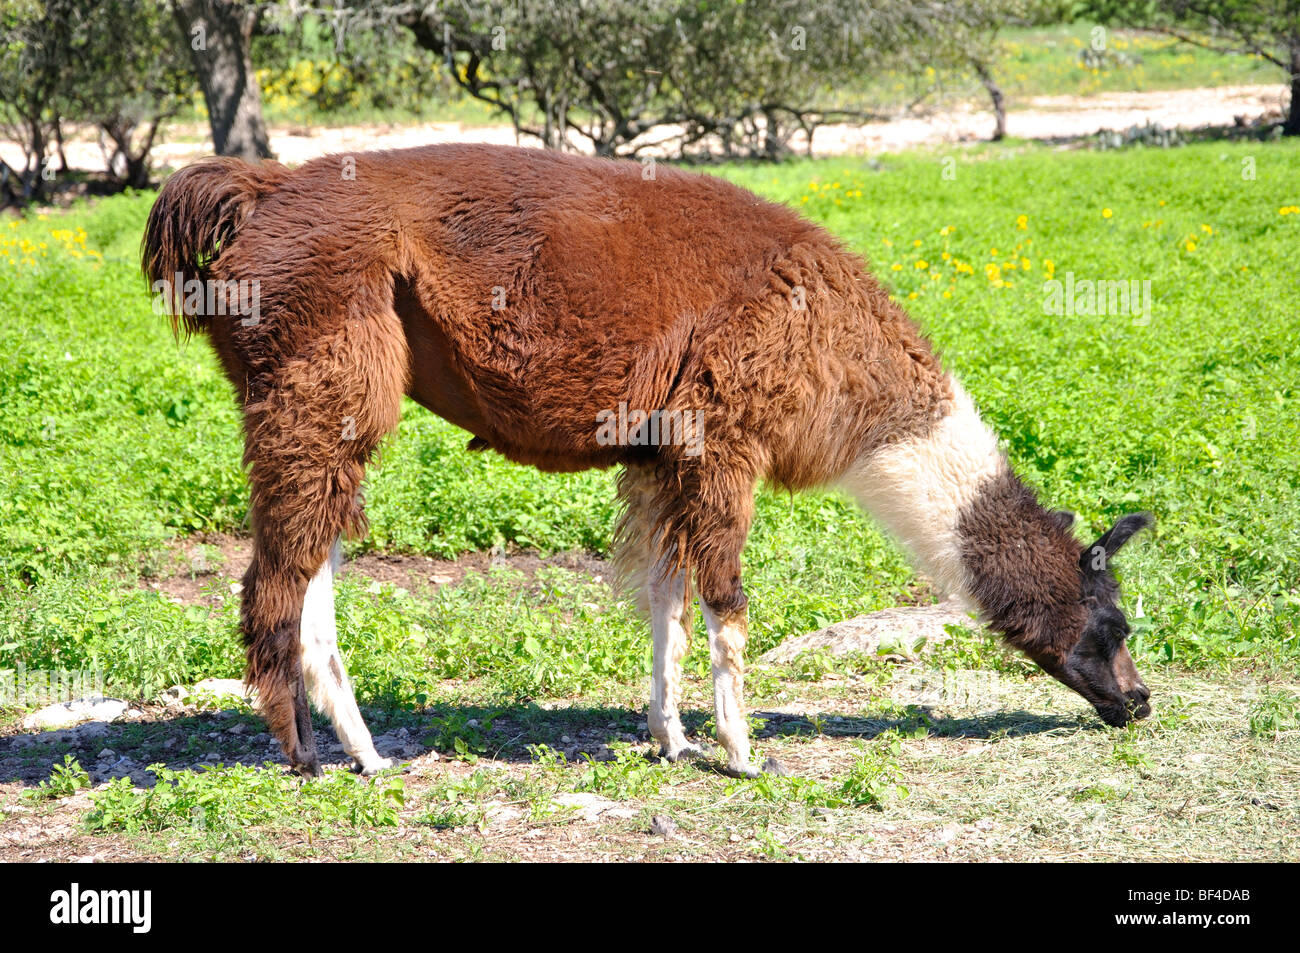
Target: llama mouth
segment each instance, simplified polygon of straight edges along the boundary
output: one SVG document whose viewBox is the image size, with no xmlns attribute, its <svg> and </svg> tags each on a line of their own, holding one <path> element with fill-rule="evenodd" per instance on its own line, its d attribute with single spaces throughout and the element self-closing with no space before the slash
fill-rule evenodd
<svg viewBox="0 0 1300 953">
<path fill-rule="evenodd" d="M 1149 694 L 1142 691 L 1135 691 L 1127 694 L 1125 703 L 1111 703 L 1094 706 L 1098 714 L 1105 723 L 1113 727 L 1124 727 L 1132 722 L 1144 719 L 1150 715 L 1152 710 L 1148 700 Z"/>
</svg>

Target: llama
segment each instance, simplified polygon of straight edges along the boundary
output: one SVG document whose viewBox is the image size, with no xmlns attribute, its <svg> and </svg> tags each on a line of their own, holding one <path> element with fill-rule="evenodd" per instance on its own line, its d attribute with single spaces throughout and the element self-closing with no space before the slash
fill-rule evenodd
<svg viewBox="0 0 1300 953">
<path fill-rule="evenodd" d="M 143 271 L 165 297 L 175 332 L 205 332 L 243 405 L 255 555 L 244 579 L 241 619 L 250 683 L 258 689 L 265 718 L 294 770 L 319 774 L 308 700 L 328 716 L 358 771 L 368 775 L 391 765 L 374 748 L 338 653 L 332 587 L 341 535 L 365 532 L 361 495 L 364 466 L 397 422 L 403 394 L 474 435 L 469 445 L 550 472 L 620 465 L 615 565 L 650 624 L 654 650 L 647 726 L 668 761 L 703 753 L 684 733 L 679 708 L 681 670 L 697 593 L 709 637 L 717 731 L 730 775 L 755 777 L 742 696 L 747 603 L 740 570 L 758 480 L 791 490 L 843 486 L 904 546 L 939 586 L 968 600 L 1007 641 L 1093 705 L 1115 727 L 1150 714 L 1149 696 L 1124 642 L 1128 629 L 1109 561 L 1149 517 L 1126 515 L 1088 548 L 1071 534 L 1072 514 L 1047 510 L 1014 474 L 966 392 L 863 263 L 822 228 L 721 179 L 668 168 L 509 147 L 444 145 L 313 160 L 295 169 L 219 157 L 193 164 L 169 178 L 151 210 L 143 243 Z M 182 289 L 256 286 L 257 315 L 215 315 Z M 643 423 L 650 414 L 696 422 L 690 439 L 649 441 Z M 609 439 L 616 408 L 626 437 Z"/>
</svg>

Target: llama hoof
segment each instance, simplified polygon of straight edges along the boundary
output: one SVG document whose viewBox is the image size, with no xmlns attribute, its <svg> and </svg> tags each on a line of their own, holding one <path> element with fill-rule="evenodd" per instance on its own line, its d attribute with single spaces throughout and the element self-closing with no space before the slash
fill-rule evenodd
<svg viewBox="0 0 1300 953">
<path fill-rule="evenodd" d="M 323 772 L 319 762 L 316 758 L 311 761 L 292 765 L 292 770 L 304 778 L 317 778 L 322 776 Z"/>
<path fill-rule="evenodd" d="M 750 763 L 745 763 L 740 765 L 729 764 L 719 769 L 721 773 L 727 776 L 740 779 L 755 779 L 765 774 L 780 776 L 787 776 L 788 772 L 782 764 L 774 758 L 768 757 L 761 766 Z"/>
<path fill-rule="evenodd" d="M 365 777 L 373 776 L 383 771 L 397 766 L 398 762 L 392 758 L 373 758 L 362 761 L 354 761 L 353 772 Z"/>
<path fill-rule="evenodd" d="M 734 778 L 741 779 L 756 779 L 763 773 L 761 768 L 751 763 L 747 763 L 738 765 L 729 763 L 718 769 L 723 775 Z"/>
<path fill-rule="evenodd" d="M 676 750 L 664 752 L 660 755 L 661 759 L 674 763 L 684 760 L 697 760 L 707 757 L 707 753 L 701 746 L 694 744 L 687 744 Z"/>
</svg>

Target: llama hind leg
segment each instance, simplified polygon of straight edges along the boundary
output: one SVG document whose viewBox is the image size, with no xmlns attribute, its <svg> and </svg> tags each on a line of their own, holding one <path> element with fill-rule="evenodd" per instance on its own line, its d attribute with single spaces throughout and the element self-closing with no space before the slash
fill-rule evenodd
<svg viewBox="0 0 1300 953">
<path fill-rule="evenodd" d="M 302 667 L 308 696 L 317 710 L 328 716 L 347 754 L 354 760 L 356 770 L 363 775 L 372 775 L 394 765 L 394 760 L 381 757 L 375 749 L 371 735 L 362 718 L 338 648 L 333 588 L 333 578 L 341 562 L 340 546 L 336 542 L 330 555 L 310 582 L 305 595 L 301 619 Z"/>
<path fill-rule="evenodd" d="M 749 467 L 715 465 L 712 460 L 745 459 L 739 441 L 717 443 L 712 454 L 682 462 L 676 479 L 665 485 L 665 539 L 681 541 L 681 563 L 695 567 L 696 579 L 708 633 L 714 693 L 715 720 L 718 739 L 727 754 L 726 773 L 740 777 L 755 777 L 764 770 L 781 771 L 774 761 L 760 768 L 751 763 L 749 734 L 743 694 L 747 599 L 741 583 L 741 555 L 752 522 L 754 478 Z"/>
<path fill-rule="evenodd" d="M 320 337 L 276 370 L 271 387 L 253 394 L 245 407 L 246 450 L 255 534 L 254 558 L 245 577 L 242 624 L 248 655 L 248 679 L 258 690 L 264 715 L 294 769 L 309 776 L 321 773 L 312 733 L 307 685 L 309 673 L 316 696 L 337 703 L 325 710 L 350 732 L 343 742 L 370 758 L 354 729 L 361 722 L 348 688 L 349 703 L 342 701 L 344 676 L 335 680 L 336 692 L 321 675 L 337 652 L 323 647 L 332 643 L 332 551 L 340 534 L 364 531 L 360 498 L 365 462 L 398 420 L 408 358 L 397 316 L 376 308 L 368 320 L 348 320 Z M 330 618 L 328 636 L 321 628 L 326 608 Z M 303 632 L 303 610 L 308 611 L 308 633 Z M 304 653 L 304 634 L 313 650 Z"/>
<path fill-rule="evenodd" d="M 743 776 L 756 776 L 759 772 L 750 764 L 750 747 L 743 692 L 744 655 L 747 633 L 747 621 L 744 607 L 725 614 L 713 610 L 706 604 L 703 611 L 708 631 L 714 691 L 715 721 L 719 740 L 728 755 L 728 773 Z"/>
</svg>

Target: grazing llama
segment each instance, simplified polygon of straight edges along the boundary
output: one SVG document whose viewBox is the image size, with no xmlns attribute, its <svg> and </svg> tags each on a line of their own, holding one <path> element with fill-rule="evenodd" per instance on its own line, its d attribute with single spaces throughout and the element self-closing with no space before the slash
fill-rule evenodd
<svg viewBox="0 0 1300 953">
<path fill-rule="evenodd" d="M 1092 704 L 1111 726 L 1148 715 L 1150 698 L 1124 643 L 1128 630 L 1109 560 L 1150 518 L 1126 515 L 1089 548 L 1071 534 L 1072 515 L 1045 509 L 1014 474 L 972 401 L 886 290 L 825 230 L 720 178 L 521 148 L 449 145 L 314 160 L 296 169 L 221 158 L 195 163 L 169 178 L 151 211 L 143 243 L 143 271 L 166 298 L 174 328 L 206 333 L 243 405 L 255 543 L 243 590 L 242 621 L 250 684 L 294 769 L 319 774 L 308 700 L 327 715 L 362 774 L 385 768 L 358 710 L 336 643 L 332 582 L 342 534 L 364 533 L 361 492 L 365 464 L 397 422 L 403 394 L 474 435 L 469 444 L 551 472 L 621 465 L 616 562 L 651 623 L 654 652 L 648 726 L 669 761 L 701 752 L 684 733 L 678 709 L 681 668 L 697 592 L 708 630 L 718 734 L 732 775 L 753 776 L 741 681 L 747 626 L 740 566 L 758 480 L 791 490 L 843 486 L 904 545 L 941 588 L 972 601 L 991 628 Z M 222 306 L 252 284 L 253 312 Z"/>
</svg>

